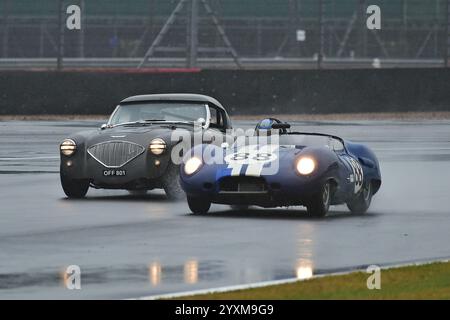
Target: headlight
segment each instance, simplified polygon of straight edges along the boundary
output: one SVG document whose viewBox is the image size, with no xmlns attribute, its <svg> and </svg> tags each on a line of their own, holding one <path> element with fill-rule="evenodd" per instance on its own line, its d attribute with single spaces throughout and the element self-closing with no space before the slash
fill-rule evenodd
<svg viewBox="0 0 450 320">
<path fill-rule="evenodd" d="M 159 138 L 156 138 L 151 141 L 149 148 L 152 153 L 156 155 L 161 155 L 166 149 L 166 144 L 164 140 Z"/>
<path fill-rule="evenodd" d="M 70 139 L 66 139 L 61 143 L 60 147 L 60 151 L 63 155 L 68 156 L 70 156 L 74 154 L 76 150 L 76 144 L 74 140 Z"/>
<path fill-rule="evenodd" d="M 310 174 L 314 171 L 316 166 L 315 161 L 311 158 L 307 157 L 303 157 L 298 160 L 296 167 L 297 171 L 302 175 L 308 175 Z"/>
<path fill-rule="evenodd" d="M 184 170 L 187 175 L 191 175 L 197 171 L 201 166 L 202 164 L 202 160 L 196 157 L 192 157 L 185 163 Z"/>
</svg>

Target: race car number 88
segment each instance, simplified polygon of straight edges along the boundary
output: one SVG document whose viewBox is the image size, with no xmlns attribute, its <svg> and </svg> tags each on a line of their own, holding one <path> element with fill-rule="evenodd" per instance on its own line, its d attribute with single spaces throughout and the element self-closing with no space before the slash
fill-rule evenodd
<svg viewBox="0 0 450 320">
<path fill-rule="evenodd" d="M 264 161 L 270 160 L 272 157 L 272 155 L 268 153 L 256 153 L 251 156 L 251 160 Z M 250 154 L 248 153 L 237 153 L 233 155 L 231 159 L 236 161 L 240 161 L 249 159 L 250 158 Z"/>
</svg>

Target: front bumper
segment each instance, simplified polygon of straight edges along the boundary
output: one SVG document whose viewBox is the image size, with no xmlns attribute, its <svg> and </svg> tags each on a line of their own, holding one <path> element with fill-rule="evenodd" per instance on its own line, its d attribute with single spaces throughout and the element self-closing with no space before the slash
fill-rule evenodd
<svg viewBox="0 0 450 320">
<path fill-rule="evenodd" d="M 71 179 L 83 179 L 90 180 L 92 185 L 100 188 L 123 189 L 131 189 L 139 187 L 157 188 L 160 187 L 160 181 L 167 169 L 170 159 L 170 155 L 166 154 L 160 156 L 156 156 L 147 152 L 140 155 L 131 161 L 120 167 L 116 168 L 110 168 L 103 165 L 86 152 L 69 157 L 61 155 L 61 165 L 60 167 L 61 173 Z M 119 175 L 114 174 L 119 172 Z M 120 174 L 125 173 L 125 175 Z"/>
<path fill-rule="evenodd" d="M 313 195 L 319 192 L 326 178 L 325 176 L 305 177 L 294 175 L 288 179 L 274 175 L 272 176 L 262 176 L 258 178 L 264 183 L 264 188 L 258 188 L 243 190 L 224 190 L 222 183 L 224 177 L 214 182 L 210 181 L 205 181 L 199 182 L 199 180 L 182 177 L 181 184 L 188 196 L 206 198 L 213 203 L 224 204 L 255 205 L 265 207 L 269 207 L 293 205 L 305 205 Z M 246 178 L 245 176 L 232 177 L 238 179 Z"/>
</svg>

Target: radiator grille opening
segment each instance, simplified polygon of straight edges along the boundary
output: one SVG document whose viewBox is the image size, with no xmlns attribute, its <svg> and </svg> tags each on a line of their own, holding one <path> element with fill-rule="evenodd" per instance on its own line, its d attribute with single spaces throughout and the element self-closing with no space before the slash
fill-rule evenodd
<svg viewBox="0 0 450 320">
<path fill-rule="evenodd" d="M 240 176 L 238 177 L 225 177 L 220 180 L 219 184 L 220 192 L 247 193 L 264 193 L 268 191 L 266 183 L 264 179 L 260 177 L 252 177 Z"/>
<path fill-rule="evenodd" d="M 106 167 L 111 168 L 118 168 L 123 166 L 137 157 L 144 152 L 145 148 L 137 144 L 131 142 L 121 141 L 110 141 L 94 145 L 88 148 L 88 152 L 93 158 Z"/>
</svg>

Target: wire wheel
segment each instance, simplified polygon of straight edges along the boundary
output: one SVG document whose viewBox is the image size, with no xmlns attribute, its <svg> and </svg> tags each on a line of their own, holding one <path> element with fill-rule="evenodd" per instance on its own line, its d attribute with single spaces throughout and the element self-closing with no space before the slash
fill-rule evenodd
<svg viewBox="0 0 450 320">
<path fill-rule="evenodd" d="M 307 206 L 307 210 L 309 214 L 314 217 L 325 217 L 328 212 L 330 206 L 331 198 L 331 184 L 329 180 L 321 187 L 320 191 L 311 198 L 310 202 Z"/>
<path fill-rule="evenodd" d="M 367 211 L 370 206 L 373 194 L 371 181 L 367 181 L 369 182 L 366 182 L 359 194 L 353 199 L 348 202 L 347 201 L 347 206 L 352 213 L 357 214 L 363 214 Z"/>
</svg>

